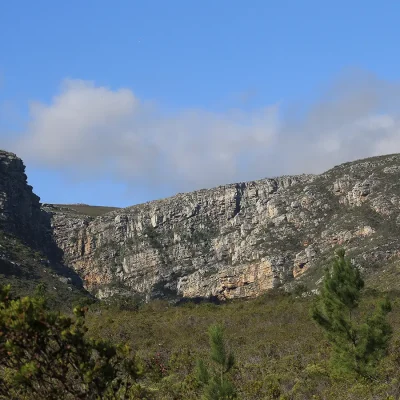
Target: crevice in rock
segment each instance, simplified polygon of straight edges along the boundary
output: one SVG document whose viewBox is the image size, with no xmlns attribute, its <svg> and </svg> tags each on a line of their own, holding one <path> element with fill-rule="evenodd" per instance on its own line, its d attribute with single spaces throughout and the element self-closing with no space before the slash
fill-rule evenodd
<svg viewBox="0 0 400 400">
<path fill-rule="evenodd" d="M 245 183 L 240 183 L 242 184 L 236 184 L 235 206 L 234 212 L 232 217 L 234 217 L 241 212 L 241 202 L 243 195 L 245 187 Z"/>
</svg>

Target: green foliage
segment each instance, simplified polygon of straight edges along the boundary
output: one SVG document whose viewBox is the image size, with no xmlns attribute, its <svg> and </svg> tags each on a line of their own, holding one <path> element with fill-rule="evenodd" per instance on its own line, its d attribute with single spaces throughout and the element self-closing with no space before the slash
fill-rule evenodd
<svg viewBox="0 0 400 400">
<path fill-rule="evenodd" d="M 389 299 L 379 303 L 372 315 L 367 317 L 364 322 L 360 321 L 356 313 L 360 300 L 361 290 L 364 286 L 359 270 L 352 265 L 349 259 L 345 257 L 345 250 L 337 250 L 337 257 L 334 261 L 331 270 L 326 273 L 320 297 L 314 304 L 311 311 L 313 320 L 325 330 L 328 339 L 332 346 L 332 366 L 334 371 L 340 374 L 352 373 L 371 379 L 375 373 L 379 361 L 383 358 L 387 351 L 392 332 L 391 326 L 386 320 L 386 316 L 391 310 Z"/>
<path fill-rule="evenodd" d="M 301 296 L 305 293 L 309 292 L 307 285 L 306 285 L 303 283 L 297 283 L 294 287 L 292 291 L 292 293 L 296 296 Z"/>
<path fill-rule="evenodd" d="M 40 282 L 36 287 L 34 292 L 34 296 L 40 299 L 41 299 L 45 300 L 47 291 L 47 284 L 43 282 Z"/>
<path fill-rule="evenodd" d="M 196 365 L 196 360 L 202 360 L 210 379 L 219 366 L 211 359 L 209 339 L 205 334 L 210 326 L 217 322 L 225 327 L 224 337 L 235 355 L 235 365 L 227 375 L 234 384 L 238 399 L 255 400 L 273 399 L 290 400 L 326 399 L 367 400 L 386 399 L 389 395 L 396 399 L 400 398 L 399 370 L 400 366 L 400 296 L 395 292 L 388 294 L 394 309 L 388 316 L 393 327 L 393 339 L 390 343 L 388 354 L 377 366 L 377 372 L 373 381 L 361 378 L 338 379 L 330 367 L 330 358 L 332 347 L 318 325 L 314 324 L 308 312 L 314 300 L 312 296 L 302 297 L 276 290 L 254 299 L 228 301 L 217 304 L 202 302 L 187 302 L 177 306 L 164 300 L 155 300 L 145 304 L 136 310 L 121 310 L 110 304 L 99 302 L 91 305 L 85 319 L 91 336 L 116 342 L 124 341 L 134 350 L 144 366 L 153 365 L 138 382 L 144 387 L 153 391 L 152 398 L 159 400 L 200 400 L 205 386 L 199 379 L 199 369 Z M 362 323 L 372 316 L 377 303 L 382 296 L 381 292 L 363 290 L 358 307 L 354 310 L 353 318 Z M 162 363 L 151 361 L 157 353 L 161 354 Z M 164 364 L 165 372 L 161 371 Z"/>
<path fill-rule="evenodd" d="M 109 307 L 114 308 L 118 311 L 136 311 L 144 304 L 144 300 L 143 296 L 139 295 L 133 295 L 129 296 L 125 295 L 115 294 L 108 299 L 102 300 L 109 305 Z"/>
<path fill-rule="evenodd" d="M 215 365 L 211 372 L 209 372 L 203 360 L 198 360 L 197 367 L 197 373 L 199 382 L 204 386 L 203 391 L 203 400 L 226 400 L 236 398 L 236 391 L 232 383 L 226 375 L 229 373 L 234 365 L 234 358 L 233 353 L 227 353 L 226 345 L 224 340 L 222 327 L 218 325 L 212 325 L 209 329 L 209 335 L 211 351 L 210 353 L 211 358 Z"/>
<path fill-rule="evenodd" d="M 90 297 L 88 293 L 72 284 L 66 283 L 60 280 L 65 278 L 64 272 L 70 273 L 67 269 L 60 269 L 55 265 L 48 262 L 46 255 L 32 248 L 16 236 L 0 231 L 0 240 L 1 252 L 5 255 L 0 261 L 0 286 L 11 284 L 12 295 L 25 295 L 30 296 L 34 294 L 35 289 L 39 283 L 45 284 L 47 288 L 46 296 L 50 306 L 58 310 L 62 310 L 66 312 L 70 312 L 72 303 L 84 298 Z"/>
<path fill-rule="evenodd" d="M 0 288 L 0 399 L 29 399 L 35 397 L 47 399 L 128 399 L 132 390 L 136 390 L 136 381 L 142 371 L 137 359 L 131 356 L 128 346 L 116 345 L 104 340 L 95 340 L 86 337 L 85 316 L 87 308 L 79 307 L 74 308 L 75 319 L 48 310 L 44 296 L 44 287 L 39 285 L 35 297 L 10 298 L 10 286 Z"/>
</svg>

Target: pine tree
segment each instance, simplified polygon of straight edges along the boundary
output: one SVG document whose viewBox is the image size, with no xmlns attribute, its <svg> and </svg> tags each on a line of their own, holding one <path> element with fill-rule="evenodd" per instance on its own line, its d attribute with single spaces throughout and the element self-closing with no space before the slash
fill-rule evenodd
<svg viewBox="0 0 400 400">
<path fill-rule="evenodd" d="M 130 391 L 136 390 L 136 380 L 141 373 L 141 369 L 135 357 L 130 357 L 129 347 L 120 345 L 114 345 L 104 340 L 94 340 L 86 337 L 85 317 L 86 309 L 78 306 L 74 309 L 75 319 L 47 310 L 43 286 L 39 287 L 34 297 L 10 298 L 10 286 L 0 287 L 0 399 L 29 399 L 33 398 L 54 399 L 127 399 Z"/>
<path fill-rule="evenodd" d="M 198 360 L 197 370 L 198 380 L 203 386 L 203 400 L 228 400 L 236 398 L 236 391 L 232 383 L 228 378 L 227 375 L 231 370 L 234 365 L 234 357 L 233 353 L 227 353 L 225 341 L 223 335 L 223 328 L 218 325 L 214 325 L 209 328 L 209 333 L 211 352 L 211 358 L 215 365 L 215 367 L 209 372 L 203 360 Z"/>
<path fill-rule="evenodd" d="M 391 311 L 391 304 L 387 299 L 378 303 L 374 313 L 363 322 L 356 318 L 355 312 L 358 307 L 364 283 L 358 269 L 352 265 L 350 260 L 346 258 L 344 250 L 339 250 L 330 270 L 328 270 L 325 276 L 320 296 L 314 304 L 311 313 L 315 322 L 325 330 L 328 339 L 332 346 L 332 355 L 331 359 L 333 370 L 341 374 L 346 373 L 355 373 L 371 380 L 374 376 L 378 362 L 385 356 L 392 333 L 392 329 L 386 319 L 387 314 Z"/>
</svg>

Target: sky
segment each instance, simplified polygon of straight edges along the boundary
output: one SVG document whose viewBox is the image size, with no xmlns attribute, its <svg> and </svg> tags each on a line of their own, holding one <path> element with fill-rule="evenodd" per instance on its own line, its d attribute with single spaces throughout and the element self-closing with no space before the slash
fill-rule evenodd
<svg viewBox="0 0 400 400">
<path fill-rule="evenodd" d="M 124 207 L 193 190 L 287 174 L 320 173 L 340 163 L 370 156 L 400 152 L 400 54 L 398 50 L 400 1 L 338 1 L 201 0 L 94 0 L 14 0 L 0 2 L 0 148 L 16 153 L 26 163 L 29 182 L 44 203 L 81 203 Z"/>
</svg>

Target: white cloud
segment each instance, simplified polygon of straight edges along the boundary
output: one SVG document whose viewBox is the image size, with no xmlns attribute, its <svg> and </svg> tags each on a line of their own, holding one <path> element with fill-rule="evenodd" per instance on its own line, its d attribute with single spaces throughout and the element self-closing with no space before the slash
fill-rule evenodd
<svg viewBox="0 0 400 400">
<path fill-rule="evenodd" d="M 69 80 L 64 82 L 61 93 L 53 99 L 51 106 L 37 103 L 31 104 L 30 109 L 31 120 L 26 133 L 15 144 L 17 150 L 21 155 L 47 166 L 55 168 L 61 167 L 90 169 L 107 160 L 108 148 L 114 144 L 113 131 L 116 130 L 116 136 L 120 135 L 122 131 L 136 111 L 139 103 L 130 91 L 124 89 L 113 92 L 101 87 L 95 87 L 93 83 Z"/>
<path fill-rule="evenodd" d="M 220 184 L 288 173 L 320 172 L 342 162 L 384 153 L 400 152 L 400 128 L 398 102 L 400 90 L 398 85 L 382 81 L 359 70 L 338 80 L 300 118 L 294 119 L 290 115 L 280 118 L 280 108 L 276 105 L 249 112 L 237 110 L 221 113 L 199 110 L 186 110 L 173 114 L 165 114 L 160 106 L 138 99 L 129 89 L 111 90 L 86 81 L 65 80 L 58 95 L 53 98 L 50 104 L 32 104 L 30 108 L 30 122 L 26 131 L 12 140 L 9 147 L 27 162 L 53 169 L 62 169 L 82 179 L 110 175 L 129 184 L 168 185 L 174 191 L 191 190 Z"/>
<path fill-rule="evenodd" d="M 221 114 L 198 110 L 186 110 L 174 115 L 164 115 L 161 110 L 153 104 L 138 100 L 130 90 L 124 89 L 115 91 L 86 82 L 68 80 L 62 85 L 62 89 L 49 105 L 32 104 L 30 108 L 31 119 L 27 131 L 12 142 L 12 147 L 25 161 L 50 168 L 67 170 L 80 177 L 110 175 L 129 182 L 146 181 L 151 184 L 170 183 L 179 189 L 188 190 L 198 187 L 209 186 L 236 180 L 239 176 L 250 178 L 250 174 L 243 174 L 238 165 L 243 157 L 249 157 L 266 149 L 277 131 L 277 111 L 274 106 L 250 113 L 234 111 Z"/>
</svg>

